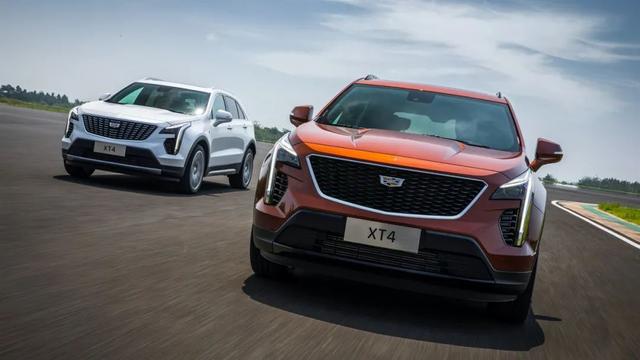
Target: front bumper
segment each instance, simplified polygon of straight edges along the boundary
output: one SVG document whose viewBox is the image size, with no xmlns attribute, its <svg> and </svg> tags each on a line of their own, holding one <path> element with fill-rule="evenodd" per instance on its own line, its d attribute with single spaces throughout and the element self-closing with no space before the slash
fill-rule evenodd
<svg viewBox="0 0 640 360">
<path fill-rule="evenodd" d="M 152 175 L 173 178 L 178 178 L 182 177 L 184 171 L 184 167 L 162 165 L 158 160 L 154 153 L 149 149 L 141 147 L 127 145 L 127 149 L 126 156 L 122 157 L 112 155 L 97 153 L 93 152 L 94 141 L 81 138 L 76 138 L 67 149 L 62 148 L 62 156 L 66 164 L 74 166 L 86 166 L 102 170 L 123 173 L 141 175 Z"/>
<path fill-rule="evenodd" d="M 276 232 L 253 225 L 253 242 L 261 250 L 261 255 L 270 261 L 286 266 L 303 268 L 329 275 L 379 285 L 449 297 L 478 301 L 496 302 L 513 300 L 526 289 L 531 272 L 506 272 L 493 269 L 482 250 L 473 239 L 461 235 L 422 230 L 418 255 L 345 242 L 342 238 L 347 217 L 317 211 L 299 210 L 293 215 Z"/>
</svg>

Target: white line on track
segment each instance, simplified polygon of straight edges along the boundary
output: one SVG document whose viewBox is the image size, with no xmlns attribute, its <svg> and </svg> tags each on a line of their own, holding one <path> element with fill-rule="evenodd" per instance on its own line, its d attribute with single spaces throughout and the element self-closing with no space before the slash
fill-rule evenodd
<svg viewBox="0 0 640 360">
<path fill-rule="evenodd" d="M 640 244 L 637 243 L 599 224 L 585 217 L 566 208 L 558 204 L 558 200 L 553 200 L 551 203 L 555 206 L 569 213 L 600 229 L 632 246 L 640 250 Z"/>
</svg>

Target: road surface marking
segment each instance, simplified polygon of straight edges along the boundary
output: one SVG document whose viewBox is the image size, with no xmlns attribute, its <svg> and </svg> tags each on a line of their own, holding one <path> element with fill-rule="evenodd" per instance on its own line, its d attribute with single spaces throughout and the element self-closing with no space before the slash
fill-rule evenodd
<svg viewBox="0 0 640 360">
<path fill-rule="evenodd" d="M 558 200 L 553 200 L 551 203 L 555 206 L 581 219 L 602 230 L 615 237 L 636 248 L 640 250 L 640 244 L 637 243 L 599 224 L 581 215 L 558 204 Z"/>
</svg>

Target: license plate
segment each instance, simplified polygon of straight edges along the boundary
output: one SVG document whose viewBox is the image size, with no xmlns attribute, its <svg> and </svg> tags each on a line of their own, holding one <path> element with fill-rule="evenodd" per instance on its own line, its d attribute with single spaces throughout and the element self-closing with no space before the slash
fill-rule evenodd
<svg viewBox="0 0 640 360">
<path fill-rule="evenodd" d="M 100 153 L 124 157 L 126 152 L 126 146 L 122 145 L 113 144 L 100 142 L 94 142 L 94 147 L 93 152 Z"/>
<path fill-rule="evenodd" d="M 344 237 L 344 241 L 396 250 L 414 253 L 418 253 L 421 233 L 420 229 L 377 222 L 370 221 L 354 218 L 347 218 Z"/>
</svg>

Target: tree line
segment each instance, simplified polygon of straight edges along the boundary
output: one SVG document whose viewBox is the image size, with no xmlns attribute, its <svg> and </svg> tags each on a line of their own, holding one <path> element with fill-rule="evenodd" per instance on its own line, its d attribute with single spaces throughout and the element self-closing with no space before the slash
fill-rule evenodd
<svg viewBox="0 0 640 360">
<path fill-rule="evenodd" d="M 597 188 L 607 190 L 611 190 L 624 192 L 631 193 L 640 194 L 640 182 L 630 182 L 625 180 L 621 180 L 613 178 L 585 177 L 582 177 L 578 182 L 577 185 L 583 187 Z"/>
<path fill-rule="evenodd" d="M 28 90 L 19 86 L 14 87 L 9 84 L 0 86 L 0 97 L 3 97 L 27 102 L 67 108 L 71 108 L 79 105 L 82 103 L 76 98 L 74 102 L 70 102 L 69 98 L 65 94 L 46 93 L 42 91 Z"/>
</svg>

